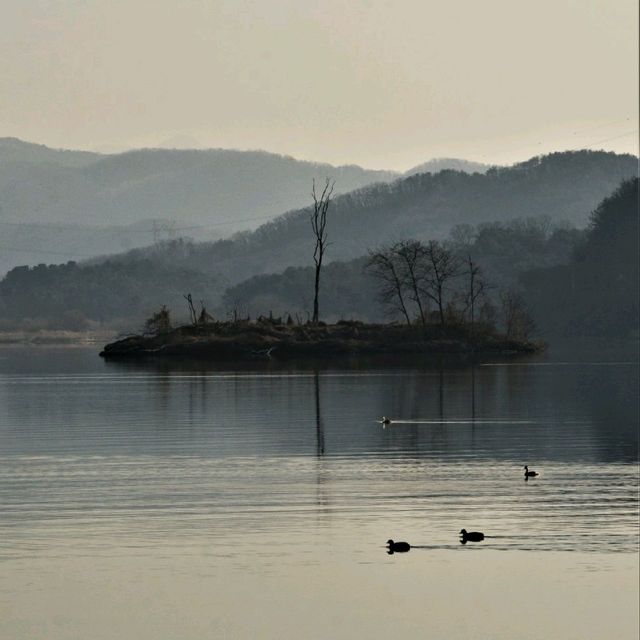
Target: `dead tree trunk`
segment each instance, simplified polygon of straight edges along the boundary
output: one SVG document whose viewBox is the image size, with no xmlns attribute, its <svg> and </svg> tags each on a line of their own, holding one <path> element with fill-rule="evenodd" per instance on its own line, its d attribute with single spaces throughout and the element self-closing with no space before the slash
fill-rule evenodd
<svg viewBox="0 0 640 640">
<path fill-rule="evenodd" d="M 189 292 L 189 294 L 183 295 L 184 299 L 186 300 L 188 305 L 191 323 L 196 326 L 197 322 L 197 315 L 193 303 L 192 296 Z"/>
<path fill-rule="evenodd" d="M 310 217 L 311 225 L 315 240 L 315 246 L 313 256 L 315 267 L 314 298 L 312 322 L 317 325 L 319 319 L 319 292 L 321 269 L 325 251 L 327 246 L 327 236 L 326 232 L 327 212 L 331 199 L 335 183 L 330 181 L 327 177 L 322 193 L 318 196 L 316 191 L 315 180 L 313 182 L 312 195 L 314 203 L 314 207 Z"/>
</svg>

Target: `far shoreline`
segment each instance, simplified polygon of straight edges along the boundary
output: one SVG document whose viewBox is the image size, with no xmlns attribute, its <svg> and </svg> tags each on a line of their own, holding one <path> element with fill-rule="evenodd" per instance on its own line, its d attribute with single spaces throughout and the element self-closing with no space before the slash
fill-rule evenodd
<svg viewBox="0 0 640 640">
<path fill-rule="evenodd" d="M 116 338 L 119 332 L 106 330 L 102 331 L 44 330 L 31 331 L 14 330 L 12 331 L 0 331 L 0 347 L 19 346 L 86 346 L 101 345 Z"/>
</svg>

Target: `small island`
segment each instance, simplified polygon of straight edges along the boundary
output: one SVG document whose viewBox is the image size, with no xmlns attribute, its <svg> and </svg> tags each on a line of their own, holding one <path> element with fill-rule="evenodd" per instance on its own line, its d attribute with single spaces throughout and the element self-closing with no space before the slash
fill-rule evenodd
<svg viewBox="0 0 640 640">
<path fill-rule="evenodd" d="M 544 345 L 529 341 L 534 325 L 521 294 L 511 289 L 500 294 L 503 334 L 496 327 L 496 311 L 487 294 L 489 287 L 482 270 L 469 253 L 465 255 L 438 241 L 401 240 L 370 249 L 363 269 L 378 283 L 377 298 L 388 315 L 402 319 L 400 323 L 366 323 L 360 320 L 341 320 L 331 324 L 321 321 L 319 300 L 321 275 L 327 246 L 327 212 L 331 203 L 334 184 L 328 177 L 321 191 L 316 191 L 315 180 L 312 187 L 313 205 L 309 213 L 315 247 L 313 253 L 313 314 L 304 322 L 288 317 L 261 316 L 255 321 L 239 318 L 236 308 L 232 320 L 219 322 L 208 312 L 202 299 L 200 311 L 196 310 L 191 293 L 183 296 L 188 306 L 190 323 L 176 327 L 172 324 L 169 310 L 165 305 L 147 320 L 142 335 L 132 335 L 106 345 L 100 356 L 111 359 L 156 356 L 215 358 L 287 358 L 389 355 L 394 356 L 418 356 L 442 353 L 469 354 L 480 353 L 525 354 L 541 350 Z"/>
<path fill-rule="evenodd" d="M 283 359 L 311 357 L 315 358 L 366 355 L 417 355 L 443 353 L 527 354 L 542 350 L 544 344 L 521 339 L 510 338 L 491 331 L 483 331 L 468 327 L 432 327 L 424 328 L 395 324 L 370 324 L 355 320 L 343 320 L 334 324 L 316 323 L 297 324 L 276 318 L 261 318 L 255 321 L 246 320 L 193 324 L 146 335 L 132 335 L 106 345 L 100 355 L 107 359 L 158 357 L 196 357 L 214 359 L 276 358 Z"/>
</svg>

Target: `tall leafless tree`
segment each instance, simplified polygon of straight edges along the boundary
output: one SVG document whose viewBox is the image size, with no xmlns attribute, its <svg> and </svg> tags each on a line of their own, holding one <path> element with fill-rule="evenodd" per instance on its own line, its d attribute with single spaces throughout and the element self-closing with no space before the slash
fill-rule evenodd
<svg viewBox="0 0 640 640">
<path fill-rule="evenodd" d="M 404 285 L 408 291 L 408 295 L 416 304 L 418 308 L 419 316 L 422 326 L 426 327 L 426 320 L 425 306 L 420 291 L 427 272 L 425 268 L 425 247 L 421 242 L 414 240 L 403 240 L 396 243 L 391 247 L 391 251 L 397 258 L 400 264 L 401 276 Z"/>
<path fill-rule="evenodd" d="M 460 270 L 458 258 L 449 250 L 437 241 L 430 241 L 424 248 L 424 252 L 426 273 L 421 292 L 437 304 L 441 326 L 445 327 L 445 300 L 446 292 L 451 280 L 459 275 Z"/>
<path fill-rule="evenodd" d="M 313 210 L 310 217 L 311 225 L 315 240 L 315 246 L 313 256 L 315 267 L 314 296 L 314 301 L 312 321 L 315 325 L 319 320 L 319 290 L 321 269 L 325 251 L 328 245 L 327 240 L 326 226 L 327 220 L 327 213 L 330 203 L 335 183 L 326 177 L 324 188 L 318 197 L 316 190 L 315 180 L 313 181 L 312 196 L 314 203 Z"/>
<path fill-rule="evenodd" d="M 402 313 L 408 326 L 412 325 L 404 294 L 404 280 L 401 267 L 397 261 L 397 256 L 393 250 L 393 246 L 384 246 L 374 250 L 370 250 L 368 259 L 365 268 L 369 273 L 381 282 L 381 287 L 379 295 L 380 301 L 386 306 Z"/>
</svg>

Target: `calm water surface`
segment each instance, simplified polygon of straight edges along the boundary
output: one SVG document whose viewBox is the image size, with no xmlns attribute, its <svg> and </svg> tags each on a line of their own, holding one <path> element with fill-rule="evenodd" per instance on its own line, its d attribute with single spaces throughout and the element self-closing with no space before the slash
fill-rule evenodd
<svg viewBox="0 0 640 640">
<path fill-rule="evenodd" d="M 356 363 L 345 367 L 296 368 L 271 362 L 215 367 L 186 362 L 170 366 L 105 363 L 89 348 L 0 348 L 0 637 L 9 639 L 126 638 L 180 639 L 201 638 L 638 638 L 638 351 L 559 348 L 527 360 L 474 363 L 437 359 L 409 366 Z M 416 545 L 408 554 L 388 556 L 383 545 L 389 537 Z M 483 530 L 488 537 L 482 544 L 459 545 L 458 530 Z M 542 473 L 536 480 L 523 481 L 524 463 Z M 395 421 L 385 428 L 378 421 L 383 414 Z"/>
</svg>

